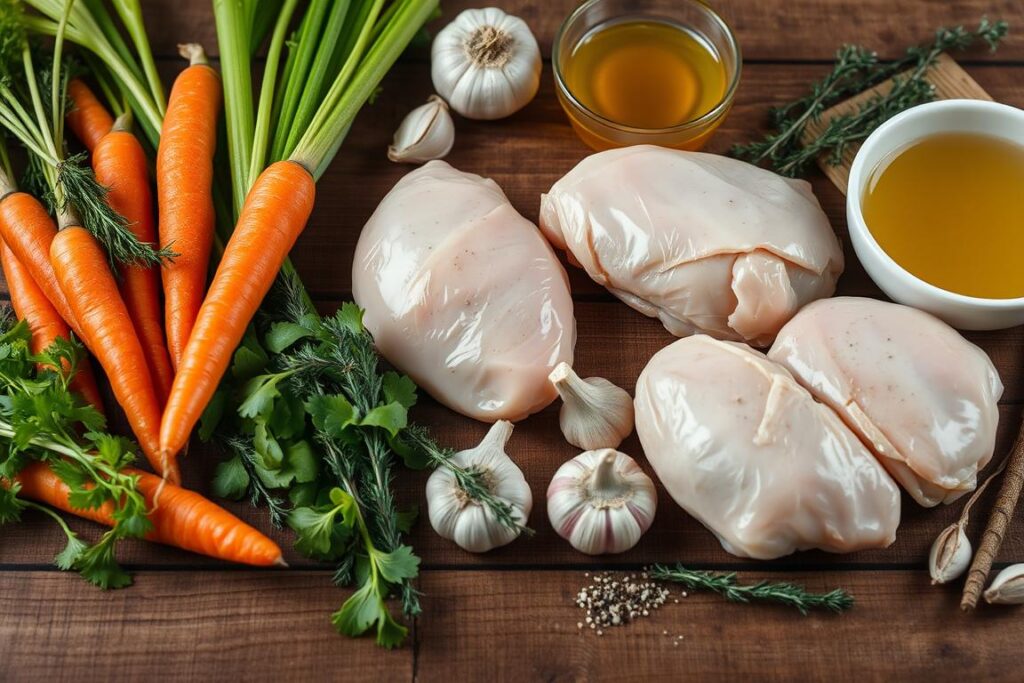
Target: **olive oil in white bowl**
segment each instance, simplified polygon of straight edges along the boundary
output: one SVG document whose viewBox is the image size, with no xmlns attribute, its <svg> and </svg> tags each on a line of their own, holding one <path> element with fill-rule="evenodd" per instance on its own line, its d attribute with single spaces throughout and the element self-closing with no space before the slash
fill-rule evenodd
<svg viewBox="0 0 1024 683">
<path fill-rule="evenodd" d="M 847 200 L 848 223 L 855 252 L 870 276 L 891 299 L 930 312 L 961 329 L 998 329 L 1024 324 L 1024 252 L 1024 188 L 1002 187 L 1002 176 L 1017 177 L 1016 163 L 1024 161 L 1024 111 L 1007 105 L 977 100 L 945 100 L 922 105 L 903 112 L 879 127 L 862 145 L 851 169 Z"/>
</svg>

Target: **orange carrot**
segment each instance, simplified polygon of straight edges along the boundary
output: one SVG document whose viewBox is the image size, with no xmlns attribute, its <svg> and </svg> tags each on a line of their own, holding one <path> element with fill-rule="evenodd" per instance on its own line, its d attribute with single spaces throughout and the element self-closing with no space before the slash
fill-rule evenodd
<svg viewBox="0 0 1024 683">
<path fill-rule="evenodd" d="M 154 526 L 145 539 L 228 561 L 258 566 L 285 565 L 280 548 L 272 540 L 199 494 L 162 481 L 159 477 L 138 470 L 128 469 L 128 473 L 139 476 L 138 489 L 143 495 L 151 511 L 147 515 Z M 107 526 L 114 526 L 112 506 L 110 502 L 97 509 L 75 509 L 68 500 L 69 488 L 45 463 L 36 462 L 24 467 L 15 479 L 20 485 L 19 495 Z"/>
<path fill-rule="evenodd" d="M 192 429 L 210 400 L 249 324 L 311 214 L 315 195 L 315 183 L 310 173 L 294 161 L 275 162 L 261 173 L 249 193 L 200 311 L 176 375 L 161 424 L 160 449 L 169 458 L 185 446 Z"/>
<path fill-rule="evenodd" d="M 68 83 L 67 93 L 72 105 L 66 116 L 68 126 L 76 136 L 91 153 L 104 135 L 108 133 L 113 125 L 114 121 L 111 115 L 87 85 L 79 79 L 75 78 Z"/>
<path fill-rule="evenodd" d="M 92 163 L 97 180 L 110 189 L 107 198 L 109 205 L 128 222 L 128 226 L 141 242 L 154 244 L 157 240 L 145 152 L 136 137 L 129 131 L 122 128 L 124 121 L 119 119 L 112 130 L 97 143 L 93 151 Z M 143 348 L 148 366 L 160 401 L 166 401 L 173 379 L 173 372 L 165 344 L 158 269 L 154 267 L 136 266 L 121 266 L 121 294 Z"/>
<path fill-rule="evenodd" d="M 183 46 L 183 54 L 189 54 L 191 63 L 177 78 L 172 89 L 162 128 L 157 158 L 157 185 L 161 247 L 168 247 L 179 255 L 161 269 L 165 299 L 166 334 L 173 367 L 178 367 L 204 297 L 215 224 L 215 215 L 212 194 L 213 162 L 217 133 L 217 119 L 221 96 L 221 83 L 216 71 L 207 64 L 200 46 Z"/>
<path fill-rule="evenodd" d="M 158 427 L 160 420 L 160 405 L 146 362 L 145 355 L 102 248 L 89 232 L 79 226 L 63 227 L 52 241 L 51 258 L 58 282 L 85 334 L 87 344 L 105 371 L 116 399 L 123 409 L 144 453 L 157 472 L 176 484 L 181 480 L 174 458 L 161 456 L 158 446 Z"/>
<path fill-rule="evenodd" d="M 71 330 L 62 318 L 9 248 L 0 239 L 0 260 L 15 313 L 19 319 L 26 321 L 32 334 L 31 351 L 36 354 L 40 353 L 50 346 L 58 338 L 71 339 Z M 69 386 L 102 414 L 105 412 L 101 395 L 98 388 L 90 360 L 83 358 Z"/>
<path fill-rule="evenodd" d="M 59 286 L 50 259 L 50 245 L 57 233 L 56 225 L 40 202 L 30 195 L 22 192 L 12 192 L 0 199 L 0 236 L 64 320 L 71 326 L 83 341 L 88 342 L 77 325 L 67 300 Z"/>
</svg>

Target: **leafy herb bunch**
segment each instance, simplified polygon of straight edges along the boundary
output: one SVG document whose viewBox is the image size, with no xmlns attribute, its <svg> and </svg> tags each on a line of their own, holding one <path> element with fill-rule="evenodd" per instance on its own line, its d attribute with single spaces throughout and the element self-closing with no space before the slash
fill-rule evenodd
<svg viewBox="0 0 1024 683">
<path fill-rule="evenodd" d="M 966 49 L 981 40 L 994 52 L 1009 29 L 1005 21 L 991 22 L 984 17 L 975 31 L 969 31 L 961 26 L 938 29 L 931 44 L 910 47 L 901 59 L 886 63 L 880 62 L 876 53 L 861 46 L 845 45 L 837 51 L 833 70 L 822 79 L 812 84 L 809 93 L 800 99 L 770 111 L 770 122 L 774 131 L 759 141 L 733 147 L 731 154 L 756 164 L 765 164 L 782 175 L 796 177 L 803 175 L 814 160 L 823 155 L 831 165 L 839 165 L 848 146 L 864 140 L 880 125 L 897 113 L 934 99 L 934 88 L 926 79 L 926 74 L 943 52 Z M 804 140 L 807 125 L 816 120 L 829 108 L 844 99 L 869 89 L 892 77 L 892 88 L 866 100 L 855 112 L 834 117 L 820 135 L 809 141 Z"/>
<path fill-rule="evenodd" d="M 131 584 L 131 577 L 118 566 L 114 554 L 116 541 L 126 537 L 142 537 L 151 530 L 144 497 L 137 489 L 138 476 L 122 471 L 135 461 L 138 448 L 133 441 L 103 432 L 106 418 L 71 391 L 69 384 L 85 352 L 79 343 L 59 338 L 40 354 L 31 353 L 31 334 L 25 321 L 15 323 L 8 307 L 0 310 L 0 524 L 18 521 L 23 510 L 31 508 L 51 517 L 63 531 L 68 543 L 54 559 L 58 568 L 77 570 L 84 578 L 103 588 L 117 588 Z M 91 545 L 81 540 L 53 510 L 19 496 L 21 488 L 16 477 L 25 467 L 39 462 L 50 468 L 69 488 L 69 504 L 76 509 L 95 510 L 110 504 L 115 525 Z"/>
<path fill-rule="evenodd" d="M 449 452 L 437 446 L 421 427 L 410 424 L 408 411 L 417 401 L 416 385 L 406 376 L 380 369 L 380 360 L 357 306 L 347 302 L 333 315 L 322 319 L 308 307 L 297 279 L 289 278 L 272 294 L 262 316 L 236 352 L 231 371 L 206 412 L 199 432 L 202 438 L 218 437 L 232 453 L 217 469 L 213 488 L 219 496 L 236 499 L 248 496 L 254 504 L 266 503 L 276 524 L 287 523 L 297 534 L 296 549 L 311 558 L 336 563 L 335 582 L 341 585 L 357 584 L 358 589 L 331 618 L 339 632 L 356 637 L 376 627 L 377 643 L 390 648 L 403 642 L 408 630 L 389 613 L 386 598 L 398 594 L 407 617 L 420 613 L 418 595 L 411 582 L 418 574 L 419 559 L 401 537 L 415 520 L 416 510 L 399 511 L 392 492 L 393 466 L 398 460 L 414 470 L 438 465 L 452 469 L 468 494 L 505 524 L 518 526 L 510 506 L 490 493 L 482 474 L 453 465 Z"/>
</svg>

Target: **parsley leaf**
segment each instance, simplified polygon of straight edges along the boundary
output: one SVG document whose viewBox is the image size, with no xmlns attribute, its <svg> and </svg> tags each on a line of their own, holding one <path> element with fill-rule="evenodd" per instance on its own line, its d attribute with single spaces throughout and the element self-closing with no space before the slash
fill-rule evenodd
<svg viewBox="0 0 1024 683">
<path fill-rule="evenodd" d="M 387 611 L 385 604 L 373 583 L 367 582 L 347 599 L 339 610 L 332 615 L 332 624 L 340 633 L 353 637 L 360 636 L 379 620 L 385 618 Z"/>
<path fill-rule="evenodd" d="M 260 374 L 247 382 L 243 389 L 244 400 L 238 408 L 238 413 L 241 417 L 252 418 L 259 416 L 268 416 L 273 409 L 275 400 L 281 395 L 276 385 L 290 373 Z"/>
<path fill-rule="evenodd" d="M 309 399 L 306 404 L 306 408 L 312 418 L 314 426 L 330 438 L 338 439 L 343 438 L 345 429 L 354 423 L 357 417 L 357 412 L 348 399 L 341 395 L 318 395 Z"/>
<path fill-rule="evenodd" d="M 386 402 L 396 402 L 407 409 L 413 407 L 417 401 L 417 388 L 415 384 L 408 376 L 402 375 L 392 371 L 387 371 L 382 378 L 382 388 Z"/>
<path fill-rule="evenodd" d="M 85 579 L 104 589 L 121 588 L 132 584 L 132 577 L 121 569 L 114 556 L 115 543 L 117 539 L 116 532 L 112 530 L 105 533 L 99 542 L 83 551 L 78 556 L 73 566 Z"/>
<path fill-rule="evenodd" d="M 239 500 L 245 495 L 249 488 L 250 478 L 243 463 L 240 455 L 237 454 L 217 465 L 212 485 L 214 494 L 219 497 L 232 500 Z"/>
<path fill-rule="evenodd" d="M 20 486 L 16 483 L 9 487 L 0 486 L 0 524 L 20 521 L 21 512 L 22 512 L 26 506 L 22 500 L 17 497 Z"/>
<path fill-rule="evenodd" d="M 265 343 L 268 350 L 272 353 L 277 354 L 287 349 L 297 342 L 313 335 L 312 331 L 306 327 L 297 323 L 282 321 L 273 324 L 265 337 Z"/>
<path fill-rule="evenodd" d="M 66 535 L 67 540 L 65 548 L 54 557 L 54 564 L 62 570 L 71 570 L 81 558 L 84 552 L 89 548 L 88 544 L 79 539 L 73 532 Z"/>
<path fill-rule="evenodd" d="M 386 553 L 375 549 L 371 550 L 371 556 L 381 576 L 390 583 L 397 583 L 405 579 L 412 579 L 418 575 L 420 560 L 413 552 L 412 548 L 406 544 L 389 553 Z"/>
<path fill-rule="evenodd" d="M 391 437 L 397 436 L 399 432 L 407 426 L 408 422 L 406 409 L 401 403 L 393 402 L 371 409 L 360 421 L 360 425 L 378 427 L 387 431 Z"/>
</svg>

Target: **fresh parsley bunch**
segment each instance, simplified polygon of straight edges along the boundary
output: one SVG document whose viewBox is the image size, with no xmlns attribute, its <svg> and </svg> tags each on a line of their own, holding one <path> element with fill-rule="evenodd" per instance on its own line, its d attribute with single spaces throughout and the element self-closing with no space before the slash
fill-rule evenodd
<svg viewBox="0 0 1024 683">
<path fill-rule="evenodd" d="M 60 569 L 74 569 L 91 582 L 105 589 L 127 586 L 133 581 L 115 562 L 115 542 L 124 537 L 142 537 L 153 527 L 148 519 L 145 500 L 137 488 L 137 477 L 121 472 L 136 459 L 137 446 L 130 440 L 103 432 L 106 418 L 70 389 L 70 382 L 85 353 L 79 343 L 60 338 L 40 354 L 31 353 L 31 334 L 24 320 L 15 324 L 9 308 L 0 309 L 0 524 L 19 521 L 22 510 L 33 509 L 51 517 L 66 535 L 66 546 L 54 559 Z M 110 504 L 115 525 L 91 545 L 80 539 L 54 510 L 19 496 L 18 472 L 34 461 L 44 463 L 69 487 L 68 504 L 75 509 L 94 510 Z"/>
</svg>

